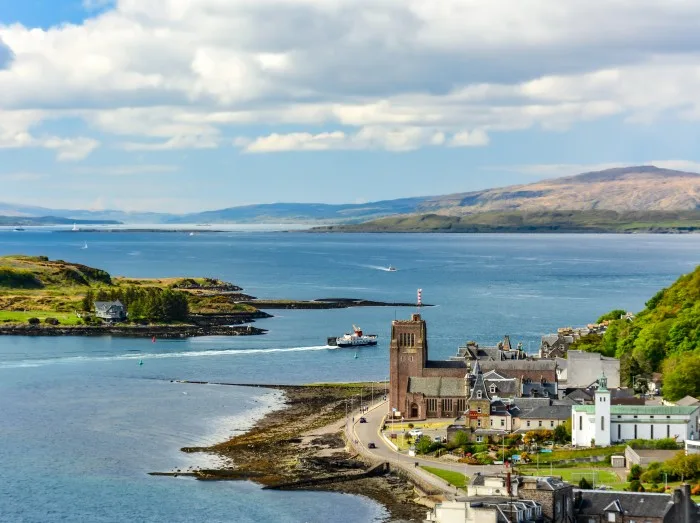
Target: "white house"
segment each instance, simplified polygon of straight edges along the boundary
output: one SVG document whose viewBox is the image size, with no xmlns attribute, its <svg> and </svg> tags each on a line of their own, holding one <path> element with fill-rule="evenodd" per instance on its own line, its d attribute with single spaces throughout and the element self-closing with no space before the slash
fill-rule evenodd
<svg viewBox="0 0 700 523">
<path fill-rule="evenodd" d="M 607 379 L 603 375 L 599 380 L 599 386 L 595 394 L 595 401 L 593 405 L 572 405 L 572 444 L 579 447 L 607 446 L 612 443 L 636 439 L 653 439 L 674 438 L 678 441 L 698 439 L 698 430 L 700 418 L 700 407 L 696 406 L 619 405 L 610 406 L 610 393 L 607 388 Z"/>
</svg>

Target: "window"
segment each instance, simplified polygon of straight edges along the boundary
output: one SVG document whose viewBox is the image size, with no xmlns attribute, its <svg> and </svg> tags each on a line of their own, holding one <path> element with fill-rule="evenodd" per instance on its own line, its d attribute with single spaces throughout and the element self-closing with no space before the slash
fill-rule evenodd
<svg viewBox="0 0 700 523">
<path fill-rule="evenodd" d="M 652 419 L 655 417 L 652 415 L 649 417 Z"/>
<path fill-rule="evenodd" d="M 667 425 L 666 437 L 669 438 L 670 438 L 670 425 Z"/>
<path fill-rule="evenodd" d="M 650 439 L 654 439 L 654 425 L 652 424 L 650 428 Z"/>
<path fill-rule="evenodd" d="M 502 418 L 501 417 L 500 423 L 501 427 L 504 427 L 505 425 L 505 420 Z"/>
<path fill-rule="evenodd" d="M 637 426 L 635 423 L 634 428 L 634 439 L 637 439 Z"/>
<path fill-rule="evenodd" d="M 634 420 L 635 419 L 639 417 L 636 415 L 633 416 Z"/>
<path fill-rule="evenodd" d="M 477 399 L 483 398 L 482 397 L 482 391 L 478 390 L 477 392 L 476 390 L 476 395 Z"/>
<path fill-rule="evenodd" d="M 466 409 L 466 399 L 462 398 L 461 398 L 457 400 L 457 408 L 458 412 L 464 412 Z"/>
<path fill-rule="evenodd" d="M 527 427 L 530 427 L 531 423 L 528 419 L 527 423 Z"/>
<path fill-rule="evenodd" d="M 621 438 L 621 426 L 619 423 L 618 426 L 617 439 L 620 440 Z"/>
<path fill-rule="evenodd" d="M 582 430 L 582 415 L 580 415 L 579 418 L 579 430 Z"/>
<path fill-rule="evenodd" d="M 481 407 L 478 407 L 477 409 L 477 413 L 480 413 L 478 414 L 482 413 L 482 411 Z"/>
<path fill-rule="evenodd" d="M 603 416 L 600 417 L 601 427 L 601 431 L 604 431 L 605 429 L 605 417 Z"/>
<path fill-rule="evenodd" d="M 615 513 L 613 512 L 608 512 L 607 515 L 607 521 L 610 522 L 615 522 Z"/>
<path fill-rule="evenodd" d="M 491 394 L 495 394 L 496 390 L 496 386 L 492 384 L 489 389 Z"/>
<path fill-rule="evenodd" d="M 542 422 L 543 421 L 539 420 L 538 425 L 540 427 L 542 427 Z"/>
<path fill-rule="evenodd" d="M 666 418 L 669 419 L 672 417 L 669 415 L 667 415 Z"/>
<path fill-rule="evenodd" d="M 477 422 L 477 427 L 481 427 L 481 423 L 482 425 L 481 419 L 478 419 Z"/>
<path fill-rule="evenodd" d="M 620 419 L 623 417 L 620 415 L 618 415 L 617 418 Z"/>
<path fill-rule="evenodd" d="M 453 408 L 453 400 L 451 399 L 443 399 L 442 402 L 442 409 L 444 413 L 447 413 L 452 412 Z"/>
<path fill-rule="evenodd" d="M 477 443 L 481 443 L 483 440 L 483 436 L 476 436 L 476 441 Z"/>
<path fill-rule="evenodd" d="M 427 401 L 427 411 L 433 413 L 435 413 L 437 410 L 438 401 L 437 398 L 428 398 Z"/>
<path fill-rule="evenodd" d="M 554 421 L 550 421 L 550 427 L 554 427 L 555 424 Z"/>
</svg>

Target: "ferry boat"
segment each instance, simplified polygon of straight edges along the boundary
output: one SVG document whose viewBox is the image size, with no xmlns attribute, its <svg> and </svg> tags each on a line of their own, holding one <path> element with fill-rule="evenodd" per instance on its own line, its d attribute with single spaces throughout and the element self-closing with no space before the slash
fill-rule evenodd
<svg viewBox="0 0 700 523">
<path fill-rule="evenodd" d="M 340 337 L 332 337 L 328 338 L 328 345 L 342 347 L 348 347 L 371 346 L 377 345 L 377 335 L 373 334 L 364 334 L 362 330 L 353 324 L 353 334 L 347 333 Z"/>
</svg>

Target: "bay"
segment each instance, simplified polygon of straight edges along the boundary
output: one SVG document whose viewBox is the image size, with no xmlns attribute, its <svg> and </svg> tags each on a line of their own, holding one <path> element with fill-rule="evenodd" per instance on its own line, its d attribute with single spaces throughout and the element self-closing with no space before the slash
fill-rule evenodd
<svg viewBox="0 0 700 523">
<path fill-rule="evenodd" d="M 251 483 L 213 483 L 146 476 L 147 471 L 193 466 L 203 458 L 180 454 L 179 447 L 214 443 L 243 430 L 279 400 L 274 394 L 251 388 L 186 385 L 170 382 L 183 379 L 233 383 L 303 383 L 325 381 L 386 380 L 388 367 L 387 344 L 391 319 L 406 317 L 417 309 L 392 307 L 310 311 L 270 311 L 276 317 L 255 322 L 269 334 L 253 337 L 208 337 L 169 341 L 111 338 L 0 338 L 0 520 L 15 521 L 312 521 L 374 521 L 386 515 L 381 507 L 363 498 L 324 493 L 271 493 Z M 111 274 L 137 277 L 212 276 L 236 283 L 257 297 L 303 299 L 345 297 L 411 302 L 421 287 L 424 302 L 437 305 L 420 309 L 428 323 L 431 357 L 445 358 L 467 339 L 493 345 L 506 334 L 534 352 L 542 334 L 562 326 L 586 324 L 614 307 L 637 311 L 652 294 L 695 266 L 700 258 L 700 244 L 696 235 L 398 235 L 322 234 L 244 231 L 190 235 L 178 233 L 63 233 L 46 231 L 18 233 L 0 230 L 0 254 L 23 253 L 78 262 L 108 270 Z M 354 323 L 380 336 L 379 346 L 356 351 L 325 348 L 326 337 L 348 332 Z"/>
</svg>

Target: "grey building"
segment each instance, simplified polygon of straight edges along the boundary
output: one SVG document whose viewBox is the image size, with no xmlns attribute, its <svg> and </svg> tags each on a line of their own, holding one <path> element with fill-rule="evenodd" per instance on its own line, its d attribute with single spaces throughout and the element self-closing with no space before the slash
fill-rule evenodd
<svg viewBox="0 0 700 523">
<path fill-rule="evenodd" d="M 126 310 L 123 304 L 118 300 L 113 301 L 96 301 L 94 304 L 95 314 L 97 317 L 110 322 L 121 321 L 126 320 Z"/>
</svg>

